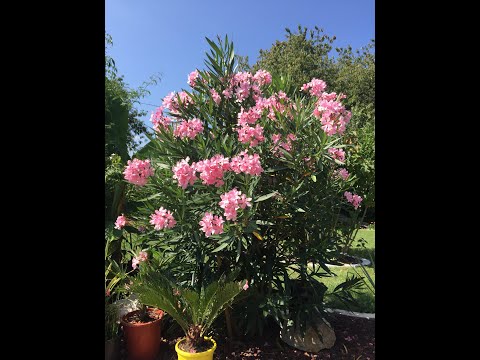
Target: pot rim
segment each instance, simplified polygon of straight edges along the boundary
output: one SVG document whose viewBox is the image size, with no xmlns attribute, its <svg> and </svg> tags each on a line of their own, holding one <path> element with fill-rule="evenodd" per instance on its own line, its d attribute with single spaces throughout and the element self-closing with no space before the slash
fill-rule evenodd
<svg viewBox="0 0 480 360">
<path fill-rule="evenodd" d="M 206 354 L 213 353 L 217 347 L 217 344 L 213 338 L 204 336 L 204 339 L 209 341 L 213 343 L 213 347 L 207 350 L 202 352 L 192 353 L 186 352 L 180 349 L 179 347 L 179 343 L 185 340 L 185 337 L 180 339 L 176 344 L 175 347 L 176 353 L 188 358 L 199 358 L 205 356 Z"/>
<path fill-rule="evenodd" d="M 163 318 L 163 316 L 165 313 L 163 310 L 159 309 L 158 310 L 162 311 L 162 317 L 146 323 L 134 323 L 136 324 L 131 323 L 126 320 L 129 315 L 140 312 L 142 310 L 135 310 L 128 313 L 122 316 L 121 320 L 121 324 L 124 326 L 131 327 L 137 327 L 148 326 L 159 323 Z M 148 307 L 146 308 L 150 309 L 154 309 L 156 308 Z"/>
</svg>

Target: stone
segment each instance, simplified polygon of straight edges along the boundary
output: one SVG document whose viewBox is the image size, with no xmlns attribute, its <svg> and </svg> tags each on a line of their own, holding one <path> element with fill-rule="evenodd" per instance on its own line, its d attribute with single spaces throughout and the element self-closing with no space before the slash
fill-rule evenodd
<svg viewBox="0 0 480 360">
<path fill-rule="evenodd" d="M 117 314 L 118 316 L 117 323 L 120 323 L 120 320 L 122 316 L 128 313 L 136 310 L 140 310 L 142 306 L 139 299 L 138 298 L 135 294 L 131 294 L 129 297 L 119 300 L 113 303 L 117 308 Z"/>
<path fill-rule="evenodd" d="M 325 319 L 321 318 L 316 321 L 315 325 L 317 329 L 316 333 L 312 325 L 307 326 L 304 337 L 301 336 L 300 330 L 295 331 L 295 329 L 291 327 L 286 329 L 282 329 L 280 336 L 283 341 L 289 345 L 303 351 L 315 353 L 323 349 L 329 349 L 334 346 L 336 339 L 335 333 L 330 324 Z M 319 333 L 321 337 L 318 336 Z"/>
</svg>

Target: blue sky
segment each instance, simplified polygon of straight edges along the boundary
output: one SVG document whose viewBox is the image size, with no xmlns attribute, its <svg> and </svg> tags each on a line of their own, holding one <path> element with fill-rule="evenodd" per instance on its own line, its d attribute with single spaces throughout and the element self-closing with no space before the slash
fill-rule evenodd
<svg viewBox="0 0 480 360">
<path fill-rule="evenodd" d="M 234 43 L 236 54 L 248 55 L 250 64 L 255 63 L 260 49 L 269 49 L 275 41 L 285 39 L 285 28 L 289 27 L 294 32 L 299 24 L 313 30 L 315 25 L 324 29 L 326 33 L 338 37 L 333 45 L 340 46 L 351 45 L 356 48 L 366 45 L 370 39 L 375 38 L 374 0 L 296 0 L 244 0 L 240 1 L 218 0 L 134 0 L 105 0 L 105 15 L 106 31 L 112 36 L 114 46 L 109 50 L 116 63 L 119 73 L 124 75 L 126 83 L 133 87 L 138 87 L 153 74 L 161 74 L 161 80 L 157 85 L 150 87 L 151 95 L 140 100 L 145 103 L 160 105 L 163 97 L 172 91 L 178 91 L 182 88 L 189 88 L 186 82 L 188 74 L 196 68 L 203 69 L 204 52 L 209 49 L 205 36 L 215 40 L 217 33 L 223 37 L 226 33 Z M 140 104 L 139 108 L 152 111 L 154 107 Z M 144 120 L 150 127 L 149 115 Z"/>
</svg>

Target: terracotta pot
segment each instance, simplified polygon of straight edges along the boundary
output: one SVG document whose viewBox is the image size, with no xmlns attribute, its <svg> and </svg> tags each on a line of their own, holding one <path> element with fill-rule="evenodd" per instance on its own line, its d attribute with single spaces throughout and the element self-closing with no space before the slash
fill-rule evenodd
<svg viewBox="0 0 480 360">
<path fill-rule="evenodd" d="M 105 341 L 105 360 L 118 360 L 120 357 L 120 337 L 115 337 L 115 338 Z"/>
<path fill-rule="evenodd" d="M 177 342 L 175 346 L 175 350 L 176 350 L 178 356 L 178 360 L 188 360 L 192 359 L 197 360 L 213 360 L 213 358 L 214 352 L 217 346 L 216 342 L 211 338 L 207 337 L 204 337 L 204 339 L 209 341 L 212 343 L 212 347 L 209 349 L 203 352 L 193 353 L 189 353 L 184 351 L 179 348 L 179 344 L 186 339 L 182 339 Z"/>
<path fill-rule="evenodd" d="M 161 318 L 147 323 L 130 323 L 126 320 L 131 316 L 140 313 L 141 309 L 131 312 L 124 315 L 121 319 L 121 324 L 123 325 L 123 329 L 127 352 L 127 358 L 130 360 L 155 360 L 159 352 L 161 341 Z M 159 310 L 163 316 L 163 311 Z"/>
</svg>

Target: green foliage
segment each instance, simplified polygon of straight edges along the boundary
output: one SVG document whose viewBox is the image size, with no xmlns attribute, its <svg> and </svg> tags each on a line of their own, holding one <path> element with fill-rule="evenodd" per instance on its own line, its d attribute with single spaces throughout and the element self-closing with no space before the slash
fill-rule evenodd
<svg viewBox="0 0 480 360">
<path fill-rule="evenodd" d="M 198 347 L 204 336 L 208 331 L 215 320 L 224 310 L 232 304 L 235 299 L 243 290 L 242 288 L 245 282 L 226 282 L 224 277 L 208 285 L 203 285 L 199 291 L 196 291 L 191 288 L 182 288 L 158 270 L 148 268 L 148 270 L 142 271 L 132 284 L 131 290 L 139 295 L 140 299 L 144 304 L 156 307 L 165 310 L 180 326 L 185 333 L 187 342 L 194 348 Z"/>
<path fill-rule="evenodd" d="M 116 306 L 112 304 L 106 303 L 105 306 L 105 341 L 113 339 L 117 336 L 118 336 L 119 326 L 117 319 L 118 318 Z"/>
</svg>

